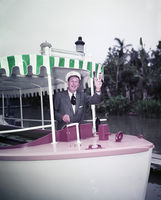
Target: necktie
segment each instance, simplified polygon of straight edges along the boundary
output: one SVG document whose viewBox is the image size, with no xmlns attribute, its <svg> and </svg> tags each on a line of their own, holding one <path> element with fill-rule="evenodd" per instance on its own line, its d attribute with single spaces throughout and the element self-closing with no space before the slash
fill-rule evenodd
<svg viewBox="0 0 161 200">
<path fill-rule="evenodd" d="M 76 96 L 75 98 L 74 93 L 71 98 L 71 103 L 72 105 L 76 105 Z"/>
</svg>

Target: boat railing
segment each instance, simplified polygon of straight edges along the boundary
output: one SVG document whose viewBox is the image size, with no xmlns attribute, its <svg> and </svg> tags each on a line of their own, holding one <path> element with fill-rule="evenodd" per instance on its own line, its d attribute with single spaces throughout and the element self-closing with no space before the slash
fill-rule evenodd
<svg viewBox="0 0 161 200">
<path fill-rule="evenodd" d="M 49 123 L 50 123 L 50 124 L 46 124 L 46 125 L 43 124 L 39 126 L 26 127 L 26 128 L 19 126 L 14 125 L 16 124 L 11 124 L 6 121 L 7 120 L 12 120 L 21 122 L 21 119 L 20 118 L 10 117 L 3 117 L 1 116 L 0 124 L 11 128 L 12 126 L 13 128 L 14 129 L 6 130 L 2 130 L 1 129 L 0 134 L 8 133 L 21 132 L 31 130 L 41 129 L 43 130 L 47 128 L 51 128 L 52 125 L 51 125 L 51 120 L 44 120 L 44 122 Z M 42 124 L 42 120 L 38 119 L 27 119 L 23 118 L 23 121 L 32 122 L 41 122 Z"/>
<path fill-rule="evenodd" d="M 50 125 L 38 126 L 31 127 L 25 128 L 20 128 L 9 130 L 0 131 L 0 134 L 8 133 L 21 132 L 31 130 L 33 130 L 45 128 L 50 128 L 51 127 L 51 123 Z"/>
<path fill-rule="evenodd" d="M 23 119 L 23 121 L 27 121 L 36 122 L 42 122 L 42 120 L 40 119 Z M 4 119 L 11 120 L 17 120 L 22 121 L 20 120 L 22 119 L 18 118 L 4 117 L 6 118 Z M 51 122 L 51 120 L 44 120 L 44 122 Z"/>
</svg>

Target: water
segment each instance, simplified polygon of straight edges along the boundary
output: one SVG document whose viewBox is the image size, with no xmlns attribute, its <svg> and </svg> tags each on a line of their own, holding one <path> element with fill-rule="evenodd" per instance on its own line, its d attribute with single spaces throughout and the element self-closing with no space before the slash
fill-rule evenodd
<svg viewBox="0 0 161 200">
<path fill-rule="evenodd" d="M 146 198 L 145 200 L 161 200 L 161 185 L 153 183 L 150 183 L 149 181 L 147 189 Z"/>
<path fill-rule="evenodd" d="M 157 153 L 161 154 L 161 119 L 152 119 L 144 118 L 136 116 L 110 116 L 108 120 L 108 123 L 110 132 L 115 132 L 122 131 L 126 134 L 136 135 L 141 134 L 142 134 L 144 138 L 151 142 L 155 145 L 154 150 L 155 153 Z"/>
</svg>

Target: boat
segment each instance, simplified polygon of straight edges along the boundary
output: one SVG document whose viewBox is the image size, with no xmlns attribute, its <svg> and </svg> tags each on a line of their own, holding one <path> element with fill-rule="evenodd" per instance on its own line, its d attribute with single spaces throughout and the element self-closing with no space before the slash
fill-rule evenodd
<svg viewBox="0 0 161 200">
<path fill-rule="evenodd" d="M 82 88 L 90 84 L 92 95 L 93 91 L 93 86 L 92 84 L 93 74 L 97 75 L 102 70 L 102 66 L 85 60 L 56 57 L 48 55 L 21 55 L 19 56 L 12 56 L 0 59 L 1 64 L 0 73 L 0 88 L 3 107 L 2 112 L 2 122 L 4 122 L 4 98 L 6 97 L 18 95 L 20 100 L 20 116 L 21 126 L 12 130 L 13 132 L 37 130 L 37 131 L 50 128 L 50 133 L 32 141 L 12 146 L 2 146 L 0 149 L 0 172 L 1 176 L 0 185 L 0 195 L 3 200 L 13 199 L 14 200 L 32 200 L 34 199 L 45 200 L 57 199 L 64 200 L 68 199 L 73 200 L 85 200 L 89 199 L 96 200 L 111 200 L 122 199 L 127 200 L 131 199 L 138 200 L 144 200 L 146 194 L 152 154 L 153 144 L 145 139 L 140 135 L 134 136 L 122 133 L 123 132 L 113 133 L 108 132 L 108 123 L 100 123 L 96 132 L 94 107 L 92 107 L 93 118 L 85 124 L 80 125 L 77 123 L 69 124 L 61 130 L 56 130 L 56 126 L 54 118 L 52 96 L 54 90 L 66 89 L 66 85 L 64 80 L 66 72 L 72 69 L 80 72 L 83 80 L 82 84 Z M 22 95 L 26 95 L 29 93 L 39 93 L 41 100 L 41 114 L 42 124 L 41 126 L 25 128 L 24 125 L 22 99 Z M 49 95 L 49 101 L 51 120 L 49 125 L 44 125 L 43 106 L 43 100 L 42 95 L 46 90 Z M 11 130 L 2 130 L 0 134 L 6 134 Z M 52 47 L 47 44 L 47 52 Z"/>
</svg>

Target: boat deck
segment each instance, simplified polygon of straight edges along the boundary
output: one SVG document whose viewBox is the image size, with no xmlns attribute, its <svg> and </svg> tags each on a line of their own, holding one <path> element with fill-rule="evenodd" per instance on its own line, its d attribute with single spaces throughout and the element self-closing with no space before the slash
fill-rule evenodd
<svg viewBox="0 0 161 200">
<path fill-rule="evenodd" d="M 26 146 L 25 144 L 31 143 L 35 140 L 37 140 L 43 137 L 49 135 L 51 131 L 46 129 L 46 130 L 39 129 L 37 130 L 32 130 L 19 132 L 9 133 L 1 134 L 0 137 L 0 146 L 3 147 L 11 147 L 19 145 L 17 146 L 23 146 L 23 143 Z M 152 153 L 152 157 L 151 162 L 152 164 L 159 165 L 161 166 L 161 155 L 156 153 Z M 4 125 L 0 125 L 0 130 L 10 130 L 17 129 L 17 127 L 10 126 Z M 72 145 L 73 145 L 74 142 L 69 143 Z"/>
<path fill-rule="evenodd" d="M 32 146 L 32 143 L 30 147 L 26 145 L 22 146 L 25 148 L 4 149 L 0 149 L 0 160 L 52 160 L 65 159 L 82 158 L 91 157 L 110 156 L 130 154 L 133 154 L 147 151 L 151 148 L 153 148 L 153 144 L 142 138 L 139 138 L 135 136 L 129 135 L 124 135 L 124 136 L 121 142 L 116 142 L 115 139 L 115 134 L 112 134 L 109 136 L 109 140 L 99 140 L 98 136 L 96 136 L 86 139 L 81 140 L 81 144 L 77 144 L 77 142 L 76 141 L 66 142 L 49 143 L 40 145 Z M 43 142 L 40 140 L 47 140 L 47 138 L 51 137 L 51 133 L 50 135 L 45 136 L 37 141 L 37 144 Z"/>
</svg>

